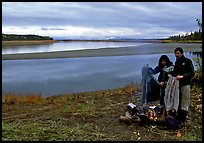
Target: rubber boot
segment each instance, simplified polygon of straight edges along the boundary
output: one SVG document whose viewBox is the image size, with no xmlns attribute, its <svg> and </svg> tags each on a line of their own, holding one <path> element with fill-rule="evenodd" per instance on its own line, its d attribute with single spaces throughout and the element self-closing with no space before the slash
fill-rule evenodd
<svg viewBox="0 0 204 143">
<path fill-rule="evenodd" d="M 178 117 L 178 126 L 179 128 L 183 128 L 185 125 L 186 119 L 188 112 L 189 111 L 181 110 L 180 110 L 178 114 L 179 114 Z"/>
</svg>

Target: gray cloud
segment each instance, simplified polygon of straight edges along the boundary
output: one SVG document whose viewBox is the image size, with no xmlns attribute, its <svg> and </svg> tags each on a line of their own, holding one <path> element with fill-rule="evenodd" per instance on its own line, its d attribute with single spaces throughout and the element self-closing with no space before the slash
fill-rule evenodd
<svg viewBox="0 0 204 143">
<path fill-rule="evenodd" d="M 172 33 L 176 32 L 188 32 L 197 30 L 198 28 L 196 21 L 197 18 L 202 18 L 202 2 L 128 2 L 63 2 L 48 2 L 44 3 L 40 2 L 13 2 L 15 3 L 7 2 L 2 2 L 2 29 L 7 26 L 38 26 L 42 30 L 67 30 L 62 26 L 75 26 L 79 27 L 100 28 L 127 28 L 134 29 L 142 31 L 148 31 L 146 30 L 162 33 L 167 36 Z M 168 30 L 168 32 L 163 32 L 164 28 Z M 151 34 L 150 31 L 146 33 Z"/>
<path fill-rule="evenodd" d="M 41 28 L 41 30 L 65 30 L 67 29 L 59 28 Z"/>
</svg>

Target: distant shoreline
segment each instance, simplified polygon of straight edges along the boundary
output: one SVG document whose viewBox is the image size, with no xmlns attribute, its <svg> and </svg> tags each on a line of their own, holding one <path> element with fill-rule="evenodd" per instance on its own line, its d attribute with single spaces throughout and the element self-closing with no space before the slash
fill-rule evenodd
<svg viewBox="0 0 204 143">
<path fill-rule="evenodd" d="M 25 46 L 32 45 L 47 44 L 51 44 L 57 42 L 62 42 L 60 41 L 67 42 L 137 42 L 154 43 L 202 43 L 202 41 L 198 40 L 179 41 L 171 40 L 166 40 L 150 39 L 146 39 L 130 40 L 80 40 L 70 39 L 66 40 L 66 39 L 64 40 L 20 40 L 6 41 L 2 41 L 2 48 L 6 48 L 8 46 Z"/>
<path fill-rule="evenodd" d="M 18 40 L 6 41 L 2 41 L 2 48 L 5 48 L 9 46 L 24 46 L 35 45 L 46 44 L 50 44 L 58 42 L 138 42 L 153 43 L 161 43 L 161 41 L 159 40 L 79 40 L 71 39 L 65 40 L 61 39 L 63 40 Z"/>
</svg>

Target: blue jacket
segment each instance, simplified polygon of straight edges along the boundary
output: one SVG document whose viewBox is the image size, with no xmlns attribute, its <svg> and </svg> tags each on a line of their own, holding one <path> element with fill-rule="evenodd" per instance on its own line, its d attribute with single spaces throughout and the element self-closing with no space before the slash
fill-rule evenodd
<svg viewBox="0 0 204 143">
<path fill-rule="evenodd" d="M 172 72 L 174 68 L 173 64 L 172 64 L 168 66 L 163 68 L 164 69 L 159 68 L 159 66 L 156 66 L 154 69 L 150 68 L 149 72 L 153 74 L 155 74 L 160 73 L 158 77 L 158 82 L 164 82 L 165 84 L 164 83 L 163 88 L 165 88 L 168 80 L 169 79 L 168 74 Z"/>
</svg>

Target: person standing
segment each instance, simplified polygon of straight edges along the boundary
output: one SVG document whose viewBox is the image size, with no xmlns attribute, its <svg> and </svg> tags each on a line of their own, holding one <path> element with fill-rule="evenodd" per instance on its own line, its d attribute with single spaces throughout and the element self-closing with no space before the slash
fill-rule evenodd
<svg viewBox="0 0 204 143">
<path fill-rule="evenodd" d="M 176 59 L 174 68 L 173 72 L 168 76 L 171 76 L 176 77 L 177 80 L 179 80 L 179 103 L 177 119 L 179 124 L 179 127 L 182 128 L 185 124 L 186 118 L 189 110 L 190 102 L 190 87 L 191 81 L 195 74 L 194 67 L 191 60 L 185 57 L 183 53 L 184 52 L 182 48 L 181 47 L 177 47 L 174 51 L 174 52 Z"/>
</svg>

